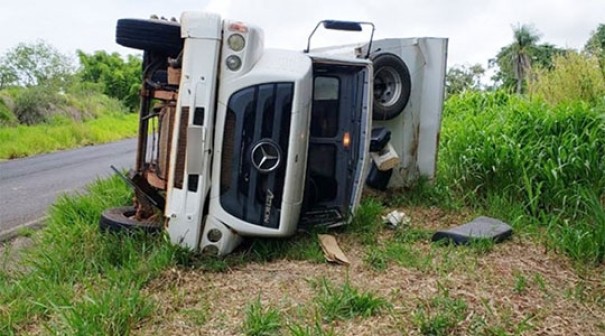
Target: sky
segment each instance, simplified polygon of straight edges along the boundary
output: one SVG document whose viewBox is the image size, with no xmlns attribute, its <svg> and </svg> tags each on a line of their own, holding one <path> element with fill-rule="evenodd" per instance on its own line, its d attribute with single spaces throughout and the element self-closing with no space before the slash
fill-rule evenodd
<svg viewBox="0 0 605 336">
<path fill-rule="evenodd" d="M 541 34 L 541 41 L 568 48 L 581 49 L 599 23 L 605 23 L 605 0 L 373 0 L 369 1 L 347 0 L 144 0 L 23 0 L 17 1 L 1 0 L 0 9 L 0 55 L 21 42 L 46 41 L 62 52 L 75 57 L 75 50 L 79 49 L 88 52 L 103 50 L 135 55 L 138 51 L 121 47 L 115 43 L 115 24 L 119 18 L 147 18 L 152 14 L 179 19 L 181 12 L 189 10 L 204 10 L 220 13 L 223 17 L 253 23 L 264 28 L 266 47 L 300 50 L 305 49 L 308 35 L 321 19 L 330 19 L 373 22 L 376 26 L 375 38 L 414 37 L 449 37 L 448 66 L 481 64 L 486 68 L 488 59 L 493 58 L 500 48 L 512 42 L 512 27 L 521 24 L 532 24 Z M 335 45 L 367 39 L 368 35 L 348 33 L 333 34 L 318 31 L 320 45 Z"/>
</svg>

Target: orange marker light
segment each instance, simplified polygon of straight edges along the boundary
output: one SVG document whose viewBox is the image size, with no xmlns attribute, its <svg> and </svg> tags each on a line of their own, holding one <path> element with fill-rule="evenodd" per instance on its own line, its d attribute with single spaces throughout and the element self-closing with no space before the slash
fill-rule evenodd
<svg viewBox="0 0 605 336">
<path fill-rule="evenodd" d="M 349 149 L 351 142 L 350 134 L 349 132 L 345 132 L 343 138 L 343 145 L 345 149 Z"/>
<path fill-rule="evenodd" d="M 248 31 L 248 27 L 242 22 L 234 22 L 229 25 L 228 29 L 231 31 L 243 33 L 247 33 Z"/>
</svg>

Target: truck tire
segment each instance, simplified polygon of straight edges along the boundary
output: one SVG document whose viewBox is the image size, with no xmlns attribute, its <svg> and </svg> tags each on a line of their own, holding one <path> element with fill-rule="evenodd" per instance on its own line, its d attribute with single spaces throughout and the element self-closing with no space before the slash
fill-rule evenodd
<svg viewBox="0 0 605 336">
<path fill-rule="evenodd" d="M 183 40 L 181 37 L 181 28 L 180 23 L 154 19 L 144 20 L 146 19 L 121 19 L 117 21 L 116 34 L 116 42 L 120 45 L 132 48 L 159 53 L 171 57 L 177 57 L 183 47 Z"/>
<path fill-rule="evenodd" d="M 100 230 L 104 232 L 131 232 L 140 231 L 150 233 L 156 233 L 161 231 L 162 227 L 159 223 L 151 221 L 138 221 L 130 217 L 135 215 L 135 208 L 132 206 L 126 206 L 124 207 L 110 208 L 103 211 L 99 223 Z"/>
<path fill-rule="evenodd" d="M 411 91 L 411 81 L 409 69 L 403 60 L 399 57 L 393 54 L 387 53 L 381 53 L 373 57 L 374 77 L 374 85 L 373 120 L 390 120 L 401 114 L 408 103 Z"/>
</svg>

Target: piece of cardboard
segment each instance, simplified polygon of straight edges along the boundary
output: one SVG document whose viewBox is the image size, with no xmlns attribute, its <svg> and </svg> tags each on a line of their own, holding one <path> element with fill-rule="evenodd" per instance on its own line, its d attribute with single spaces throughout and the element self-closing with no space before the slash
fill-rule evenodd
<svg viewBox="0 0 605 336">
<path fill-rule="evenodd" d="M 318 236 L 321 248 L 322 248 L 325 257 L 327 261 L 346 265 L 350 265 L 350 261 L 343 252 L 338 245 L 334 236 L 330 235 L 323 234 L 319 234 Z"/>
</svg>

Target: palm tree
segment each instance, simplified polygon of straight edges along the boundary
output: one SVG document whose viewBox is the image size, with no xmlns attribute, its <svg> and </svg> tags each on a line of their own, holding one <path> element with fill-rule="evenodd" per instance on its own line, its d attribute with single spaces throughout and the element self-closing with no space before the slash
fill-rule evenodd
<svg viewBox="0 0 605 336">
<path fill-rule="evenodd" d="M 523 88 L 522 84 L 531 68 L 531 56 L 537 47 L 537 43 L 540 39 L 540 36 L 533 26 L 527 25 L 519 25 L 513 29 L 514 42 L 511 44 L 510 53 L 512 67 L 516 82 L 516 93 L 520 94 Z"/>
<path fill-rule="evenodd" d="M 537 44 L 540 39 L 540 35 L 532 25 L 520 24 L 513 28 L 512 26 L 514 39 L 512 43 L 502 48 L 494 59 L 489 60 L 490 67 L 498 65 L 499 70 L 493 78 L 496 82 L 500 82 L 506 87 L 515 87 L 516 93 L 522 93 L 523 89 L 523 84 L 532 66 L 532 59 L 535 55 L 537 50 L 540 48 Z"/>
</svg>

